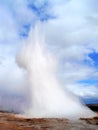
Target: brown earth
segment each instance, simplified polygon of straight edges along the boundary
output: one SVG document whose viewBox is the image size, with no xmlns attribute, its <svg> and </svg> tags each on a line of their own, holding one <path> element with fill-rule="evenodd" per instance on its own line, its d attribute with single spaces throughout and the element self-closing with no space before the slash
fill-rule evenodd
<svg viewBox="0 0 98 130">
<path fill-rule="evenodd" d="M 23 116 L 11 113 L 4 112 L 0 112 L 0 130 L 98 130 L 98 117 L 90 118 L 84 119 L 86 118 L 81 118 L 80 120 L 76 121 L 70 121 L 66 119 L 62 118 L 64 119 L 54 118 L 41 118 L 39 119 L 35 118 L 29 119 L 31 118 L 24 118 Z M 98 104 L 97 107 L 98 109 Z"/>
<path fill-rule="evenodd" d="M 21 116 L 15 114 L 7 113 L 2 113 L 1 111 L 0 116 L 0 130 L 98 130 L 98 117 L 96 117 L 92 119 L 84 119 L 82 118 L 81 120 L 77 121 L 70 121 L 66 119 L 50 118 L 43 118 L 39 119 L 33 118 L 34 119 L 25 118 Z"/>
</svg>

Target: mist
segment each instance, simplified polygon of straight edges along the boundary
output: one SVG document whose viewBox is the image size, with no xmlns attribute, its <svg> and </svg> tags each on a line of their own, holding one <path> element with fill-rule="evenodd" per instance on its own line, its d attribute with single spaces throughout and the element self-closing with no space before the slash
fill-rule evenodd
<svg viewBox="0 0 98 130">
<path fill-rule="evenodd" d="M 25 44 L 20 51 L 20 52 L 17 57 L 17 61 L 18 65 L 26 70 L 27 74 L 28 81 L 28 85 L 27 86 L 29 90 L 27 95 L 29 95 L 31 96 L 30 101 L 31 103 L 30 104 L 31 106 L 23 113 L 28 117 L 41 118 L 45 117 L 49 118 L 50 117 L 55 117 L 62 118 L 64 117 L 70 119 L 78 119 L 81 117 L 91 117 L 97 115 L 81 103 L 81 102 L 77 97 L 67 90 L 63 89 L 63 87 L 60 83 L 59 80 L 56 75 L 58 70 L 56 59 L 45 47 L 45 38 L 43 35 L 42 30 L 40 30 L 41 22 L 40 24 L 36 24 L 35 28 L 30 31 L 28 38 Z M 32 39 L 33 37 L 33 41 Z"/>
</svg>

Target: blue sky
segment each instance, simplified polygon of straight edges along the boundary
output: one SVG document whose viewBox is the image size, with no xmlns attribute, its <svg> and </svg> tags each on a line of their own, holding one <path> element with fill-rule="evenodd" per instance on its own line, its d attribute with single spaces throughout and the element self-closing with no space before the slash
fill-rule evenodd
<svg viewBox="0 0 98 130">
<path fill-rule="evenodd" d="M 53 0 L 55 1 L 49 0 L 15 0 L 17 1 L 9 0 L 0 0 L 0 90 L 3 90 L 4 95 L 6 95 L 5 89 L 9 94 L 17 93 L 21 91 L 19 85 L 22 81 L 23 74 L 20 70 L 16 63 L 15 58 L 18 51 L 21 46 L 23 41 L 27 38 L 31 27 L 34 27 L 38 21 L 41 21 L 43 24 L 46 42 L 46 46 L 49 50 L 52 53 L 58 58 L 59 62 L 59 70 L 58 75 L 61 81 L 64 85 L 66 87 L 73 92 L 79 96 L 84 98 L 88 97 L 93 98 L 98 98 L 98 40 L 98 25 L 97 27 L 98 21 L 98 1 L 96 0 Z"/>
</svg>

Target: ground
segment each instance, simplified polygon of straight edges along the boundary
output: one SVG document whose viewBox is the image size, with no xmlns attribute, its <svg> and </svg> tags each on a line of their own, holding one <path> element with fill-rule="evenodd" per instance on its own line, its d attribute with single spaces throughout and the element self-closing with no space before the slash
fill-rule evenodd
<svg viewBox="0 0 98 130">
<path fill-rule="evenodd" d="M 54 118 L 42 118 L 38 119 L 34 118 L 32 119 L 23 117 L 23 116 L 11 113 L 4 112 L 0 112 L 0 130 L 98 130 L 98 117 L 95 117 L 91 119 L 89 118 L 90 119 L 85 119 L 81 118 L 80 120 L 76 121 L 73 122 L 63 118 L 64 119 Z"/>
</svg>

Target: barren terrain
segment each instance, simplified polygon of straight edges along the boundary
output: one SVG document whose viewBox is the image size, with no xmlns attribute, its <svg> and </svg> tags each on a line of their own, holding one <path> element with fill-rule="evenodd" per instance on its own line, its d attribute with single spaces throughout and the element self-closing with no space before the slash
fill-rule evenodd
<svg viewBox="0 0 98 130">
<path fill-rule="evenodd" d="M 39 119 L 33 118 L 34 119 L 24 118 L 23 116 L 11 113 L 4 112 L 0 112 L 0 130 L 98 130 L 98 117 L 97 117 L 90 119 L 91 118 L 87 119 L 83 119 L 83 118 L 78 121 L 70 121 L 66 119 L 52 118 L 43 118 Z"/>
</svg>

